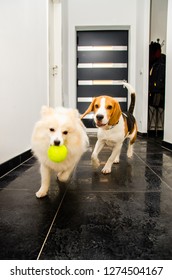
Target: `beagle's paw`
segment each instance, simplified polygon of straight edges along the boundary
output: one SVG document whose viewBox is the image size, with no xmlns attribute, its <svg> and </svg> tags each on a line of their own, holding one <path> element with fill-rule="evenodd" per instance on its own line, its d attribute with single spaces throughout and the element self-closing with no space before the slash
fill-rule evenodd
<svg viewBox="0 0 172 280">
<path fill-rule="evenodd" d="M 132 158 L 133 154 L 133 149 L 132 145 L 129 145 L 127 152 L 127 156 L 128 158 Z"/>
<path fill-rule="evenodd" d="M 111 173 L 111 166 L 107 166 L 105 165 L 101 172 L 104 174 L 108 174 Z"/>
</svg>

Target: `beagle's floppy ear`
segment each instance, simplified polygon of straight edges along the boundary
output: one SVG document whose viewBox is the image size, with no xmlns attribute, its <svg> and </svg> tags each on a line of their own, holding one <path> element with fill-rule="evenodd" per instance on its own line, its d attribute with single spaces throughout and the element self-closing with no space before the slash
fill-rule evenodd
<svg viewBox="0 0 172 280">
<path fill-rule="evenodd" d="M 113 111 L 108 124 L 110 125 L 114 125 L 117 124 L 122 113 L 121 108 L 118 102 L 114 100 L 114 102 L 115 102 Z"/>
<path fill-rule="evenodd" d="M 94 98 L 86 111 L 82 114 L 80 118 L 82 119 L 83 117 L 93 111 L 94 107 L 95 101 L 96 98 Z"/>
</svg>

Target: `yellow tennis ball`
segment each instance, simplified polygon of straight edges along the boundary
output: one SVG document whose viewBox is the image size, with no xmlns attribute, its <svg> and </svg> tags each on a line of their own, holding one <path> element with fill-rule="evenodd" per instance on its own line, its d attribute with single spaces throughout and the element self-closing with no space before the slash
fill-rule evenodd
<svg viewBox="0 0 172 280">
<path fill-rule="evenodd" d="M 47 153 L 48 154 L 48 158 L 52 161 L 57 163 L 63 161 L 64 161 L 67 156 L 68 151 L 67 150 L 66 146 L 64 145 L 60 145 L 62 146 L 50 146 Z"/>
</svg>

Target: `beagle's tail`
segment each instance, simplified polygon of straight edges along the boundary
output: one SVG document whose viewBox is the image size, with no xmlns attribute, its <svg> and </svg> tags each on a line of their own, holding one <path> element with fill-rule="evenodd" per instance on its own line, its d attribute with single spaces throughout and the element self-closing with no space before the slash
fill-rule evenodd
<svg viewBox="0 0 172 280">
<path fill-rule="evenodd" d="M 132 115 L 135 107 L 136 94 L 135 91 L 132 86 L 128 83 L 127 82 L 123 82 L 123 86 L 127 88 L 131 96 L 131 100 L 130 105 L 128 110 Z"/>
</svg>

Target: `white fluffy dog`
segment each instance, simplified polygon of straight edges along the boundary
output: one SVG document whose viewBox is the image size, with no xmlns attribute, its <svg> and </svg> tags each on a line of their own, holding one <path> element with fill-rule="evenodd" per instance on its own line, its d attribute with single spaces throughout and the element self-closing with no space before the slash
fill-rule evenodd
<svg viewBox="0 0 172 280">
<path fill-rule="evenodd" d="M 79 114 L 77 110 L 70 109 L 62 107 L 54 109 L 49 107 L 43 106 L 41 112 L 41 118 L 35 125 L 32 136 L 32 150 L 34 154 L 38 159 L 40 163 L 41 181 L 41 186 L 36 195 L 39 198 L 43 197 L 47 195 L 50 184 L 51 169 L 55 171 L 59 180 L 63 182 L 67 181 L 70 177 L 72 172 L 76 166 L 80 159 L 82 155 L 87 149 L 89 141 L 86 133 L 85 128 L 80 119 Z M 47 155 L 47 152 L 50 145 L 66 145 L 68 152 L 66 159 L 62 162 L 56 163 L 50 160 Z"/>
</svg>

